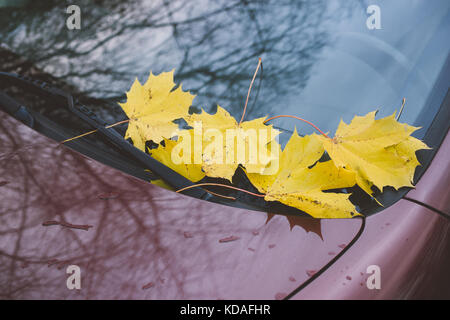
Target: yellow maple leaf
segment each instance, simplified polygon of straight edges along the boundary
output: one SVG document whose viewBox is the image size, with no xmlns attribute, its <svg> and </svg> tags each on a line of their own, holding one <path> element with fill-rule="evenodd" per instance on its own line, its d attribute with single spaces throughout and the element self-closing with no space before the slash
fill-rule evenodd
<svg viewBox="0 0 450 320">
<path fill-rule="evenodd" d="M 350 218 L 358 214 L 352 203 L 348 200 L 349 194 L 322 192 L 326 190 L 335 189 L 354 186 L 355 182 L 354 174 L 348 170 L 336 167 L 332 161 L 320 162 L 316 163 L 321 157 L 324 150 L 322 144 L 313 136 L 300 137 L 295 130 L 280 156 L 279 171 L 271 175 L 246 173 L 250 181 L 259 191 L 265 194 L 265 201 L 277 201 L 301 210 L 316 218 Z M 315 164 L 314 168 L 308 168 Z"/>
<path fill-rule="evenodd" d="M 416 156 L 416 151 L 423 149 L 432 149 L 425 144 L 425 143 L 418 139 L 410 136 L 403 141 L 395 145 L 387 147 L 386 151 L 394 153 L 397 158 L 401 161 L 402 165 L 403 173 L 409 180 L 409 181 L 413 181 L 415 170 L 417 166 L 421 165 Z"/>
<path fill-rule="evenodd" d="M 249 121 L 245 121 L 239 124 L 226 110 L 218 106 L 216 114 L 209 114 L 203 110 L 201 114 L 193 114 L 185 118 L 186 122 L 191 126 L 196 133 L 195 136 L 200 136 L 200 147 L 202 168 L 208 177 L 216 177 L 228 179 L 230 182 L 237 168 L 241 164 L 250 172 L 261 172 L 267 165 L 274 156 L 271 149 L 268 146 L 271 142 L 276 143 L 274 139 L 280 133 L 270 125 L 264 125 L 265 118 L 260 118 Z"/>
<path fill-rule="evenodd" d="M 191 181 L 196 182 L 202 179 L 206 175 L 201 169 L 201 164 L 195 164 L 193 160 L 193 153 L 190 154 L 190 161 L 183 162 L 178 160 L 182 158 L 181 154 L 176 154 L 177 150 L 175 148 L 180 142 L 172 140 L 164 139 L 165 146 L 159 145 L 158 148 L 150 150 L 152 157 L 165 165 L 183 176 Z"/>
<path fill-rule="evenodd" d="M 384 186 L 391 186 L 397 189 L 404 186 L 412 187 L 412 178 L 418 162 L 414 152 L 420 149 L 429 148 L 423 143 L 409 135 L 419 128 L 397 122 L 395 118 L 395 114 L 375 121 L 375 111 L 361 117 L 357 116 L 348 125 L 341 121 L 333 139 L 315 135 L 321 142 L 336 166 L 340 168 L 345 168 L 354 172 L 357 184 L 369 195 L 373 194 L 371 188 L 373 184 L 382 191 Z"/>
<path fill-rule="evenodd" d="M 158 143 L 165 138 L 170 138 L 176 135 L 178 125 L 172 121 L 188 115 L 188 111 L 195 96 L 183 91 L 181 85 L 175 90 L 171 91 L 175 86 L 173 79 L 173 70 L 170 72 L 164 72 L 158 75 L 153 75 L 151 72 L 148 79 L 142 86 L 136 78 L 131 88 L 127 93 L 127 102 L 119 104 L 130 120 L 126 131 L 125 138 L 131 138 L 135 146 L 144 151 L 146 141 L 151 141 Z"/>
</svg>

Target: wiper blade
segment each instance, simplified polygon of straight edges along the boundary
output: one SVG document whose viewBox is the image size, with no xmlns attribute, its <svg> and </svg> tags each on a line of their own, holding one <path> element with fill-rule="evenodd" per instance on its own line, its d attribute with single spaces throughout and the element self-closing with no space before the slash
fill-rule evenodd
<svg viewBox="0 0 450 320">
<path fill-rule="evenodd" d="M 163 180 L 176 190 L 193 185 L 193 182 L 161 163 L 144 152 L 136 148 L 122 137 L 114 128 L 105 128 L 108 124 L 99 117 L 87 107 L 75 101 L 72 95 L 62 90 L 53 87 L 45 82 L 37 80 L 24 76 L 2 72 L 0 72 L 0 83 L 7 82 L 11 85 L 15 85 L 28 88 L 37 94 L 59 100 L 63 104 L 65 104 L 70 111 L 79 118 L 98 131 L 107 141 L 111 143 L 123 152 L 137 160 L 154 174 Z M 181 193 L 197 198 L 216 202 L 213 196 L 201 188 L 190 188 Z M 0 105 L 3 105 L 8 111 L 16 113 L 20 110 L 21 106 L 11 98 L 4 94 L 0 94 Z"/>
<path fill-rule="evenodd" d="M 0 90 L 4 85 L 25 88 L 36 95 L 47 98 L 61 105 L 66 105 L 70 112 L 85 122 L 99 133 L 108 142 L 115 146 L 124 155 L 133 159 L 144 167 L 149 169 L 154 176 L 161 179 L 176 190 L 182 189 L 194 185 L 194 183 L 165 165 L 153 158 L 148 154 L 136 148 L 122 137 L 113 127 L 105 128 L 109 125 L 88 108 L 77 101 L 75 101 L 72 95 L 52 86 L 45 82 L 28 77 L 4 72 L 0 72 Z M 307 216 L 299 210 L 282 205 L 262 203 L 258 203 L 237 197 L 232 199 L 216 196 L 208 192 L 204 189 L 200 187 L 186 189 L 180 193 L 196 198 L 216 203 L 244 209 L 268 212 L 275 214 L 300 216 Z M 3 107 L 7 112 L 11 114 L 11 110 L 19 110 L 24 107 L 8 96 L 0 92 L 0 107 Z M 24 112 L 30 117 L 36 117 L 35 121 L 42 118 L 40 115 L 25 109 Z M 29 124 L 16 114 L 14 116 L 29 126 Z"/>
</svg>

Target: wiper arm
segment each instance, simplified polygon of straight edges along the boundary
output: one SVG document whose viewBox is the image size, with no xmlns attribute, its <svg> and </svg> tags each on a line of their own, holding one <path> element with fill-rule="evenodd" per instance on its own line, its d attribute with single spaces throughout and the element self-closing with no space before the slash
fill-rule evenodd
<svg viewBox="0 0 450 320">
<path fill-rule="evenodd" d="M 53 87 L 42 81 L 31 79 L 33 78 L 2 72 L 0 72 L 0 83 L 8 81 L 7 83 L 28 88 L 39 95 L 53 98 L 59 100 L 66 105 L 72 113 L 95 129 L 107 140 L 123 152 L 137 160 L 154 174 L 159 177 L 176 190 L 193 185 L 193 182 L 161 163 L 144 152 L 136 148 L 127 141 L 113 128 L 105 128 L 108 124 L 99 117 L 87 107 L 79 103 L 75 103 L 72 95 L 61 90 Z M 190 188 L 181 193 L 200 199 L 213 201 L 217 199 L 203 189 L 199 188 Z M 19 112 L 21 107 L 16 101 L 4 94 L 0 94 L 0 105 L 4 105 L 7 110 L 15 113 Z"/>
</svg>

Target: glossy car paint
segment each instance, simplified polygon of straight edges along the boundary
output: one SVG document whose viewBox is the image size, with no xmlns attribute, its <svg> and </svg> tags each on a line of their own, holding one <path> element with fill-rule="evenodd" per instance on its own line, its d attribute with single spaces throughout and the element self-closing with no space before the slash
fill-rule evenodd
<svg viewBox="0 0 450 320">
<path fill-rule="evenodd" d="M 351 241 L 360 228 L 361 220 L 321 220 L 297 219 L 292 230 L 285 216 L 275 216 L 268 222 L 267 214 L 223 206 L 191 198 L 154 186 L 87 158 L 46 138 L 2 112 L 0 116 L 0 298 L 5 299 L 35 298 L 52 299 L 85 298 L 138 299 L 282 299 L 321 268 Z M 363 235 L 344 256 L 295 298 L 395 298 L 443 296 L 442 282 L 450 266 L 449 223 L 437 214 L 414 203 L 403 200 L 368 219 Z M 439 172 L 439 167 L 448 166 L 450 140 L 448 136 L 426 175 L 415 192 L 437 192 L 431 187 L 423 187 L 423 181 L 433 181 L 434 185 L 442 185 L 445 175 Z M 380 265 L 382 272 L 382 290 L 368 290 L 365 285 L 366 267 L 370 264 Z M 82 273 L 82 290 L 69 290 L 66 286 L 66 267 L 73 264 L 80 266 Z M 53 224 L 53 221 L 84 226 L 87 230 Z M 438 191 L 448 206 L 448 188 Z"/>
<path fill-rule="evenodd" d="M 440 155 L 433 160 L 433 165 L 428 168 L 426 174 L 421 179 L 417 185 L 417 187 L 409 192 L 407 196 L 418 201 L 420 201 L 429 205 L 436 209 L 448 214 L 450 213 L 450 190 L 449 186 L 450 182 L 450 145 L 448 136 L 446 140 L 443 144 L 443 146 L 439 151 Z"/>
<path fill-rule="evenodd" d="M 311 284 L 293 298 L 298 299 L 310 298 L 324 299 L 392 299 L 433 298 L 437 299 L 450 298 L 450 277 L 449 273 L 450 259 L 450 221 L 431 210 L 412 202 L 403 199 L 375 216 L 368 216 L 364 232 L 356 244 L 345 253 L 342 258 Z M 450 135 L 447 136 L 429 168 L 414 189 L 408 193 L 407 197 L 421 201 L 438 209 L 450 216 L 450 190 L 449 186 L 450 176 Z M 365 273 L 369 265 L 379 265 L 381 272 L 381 289 L 367 289 L 366 279 L 373 273 Z"/>
</svg>

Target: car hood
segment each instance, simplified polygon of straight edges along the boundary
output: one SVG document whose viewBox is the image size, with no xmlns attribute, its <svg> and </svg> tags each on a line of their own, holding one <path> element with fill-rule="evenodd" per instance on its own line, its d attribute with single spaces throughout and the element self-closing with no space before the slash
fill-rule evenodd
<svg viewBox="0 0 450 320">
<path fill-rule="evenodd" d="M 229 207 L 195 199 L 155 186 L 88 158 L 43 136 L 0 111 L 0 252 L 0 297 L 5 298 L 33 298 L 56 299 L 76 298 L 127 299 L 282 299 L 326 264 L 348 244 L 359 230 L 361 223 L 360 219 L 338 220 L 317 220 L 305 218 L 293 218 Z M 81 290 L 69 290 L 66 285 L 67 276 L 66 269 L 69 265 L 78 265 L 81 271 Z"/>
</svg>

